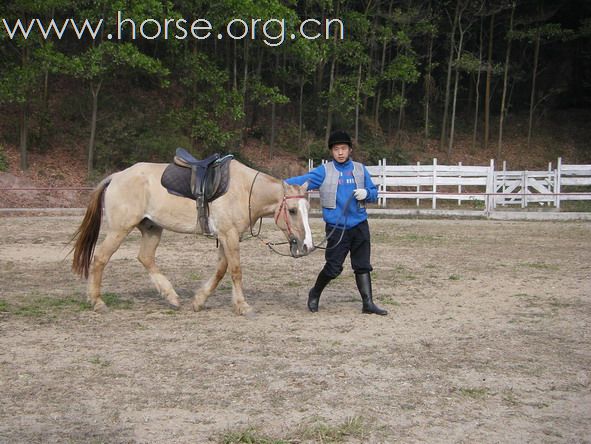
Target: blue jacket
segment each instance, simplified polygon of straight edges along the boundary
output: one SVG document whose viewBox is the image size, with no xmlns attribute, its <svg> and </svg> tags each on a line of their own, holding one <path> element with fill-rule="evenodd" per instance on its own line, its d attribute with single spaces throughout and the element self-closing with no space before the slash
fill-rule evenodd
<svg viewBox="0 0 591 444">
<path fill-rule="evenodd" d="M 350 159 L 343 163 L 339 163 L 333 160 L 335 166 L 341 177 L 337 189 L 337 200 L 335 209 L 323 208 L 323 219 L 328 225 L 348 229 L 352 228 L 367 219 L 367 212 L 365 208 L 359 205 L 357 200 L 352 196 L 353 192 L 357 187 L 353 177 L 353 163 Z M 285 181 L 289 184 L 296 185 L 302 185 L 307 181 L 309 190 L 318 190 L 325 178 L 326 172 L 324 165 L 321 165 L 306 174 L 290 178 Z M 364 187 L 368 193 L 366 202 L 376 202 L 378 195 L 377 189 L 371 178 L 371 177 L 364 165 Z"/>
</svg>

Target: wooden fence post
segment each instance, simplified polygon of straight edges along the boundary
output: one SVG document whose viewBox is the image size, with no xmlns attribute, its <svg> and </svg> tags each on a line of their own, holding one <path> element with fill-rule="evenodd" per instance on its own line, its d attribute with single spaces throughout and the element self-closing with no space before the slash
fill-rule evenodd
<svg viewBox="0 0 591 444">
<path fill-rule="evenodd" d="M 420 205 L 420 194 L 417 194 L 416 205 L 418 208 Z M 416 188 L 417 193 L 420 193 L 421 189 L 420 183 Z M 421 164 L 420 161 L 417 161 L 417 167 L 420 167 Z M 419 173 L 419 168 L 417 168 L 417 175 L 421 175 Z"/>
<path fill-rule="evenodd" d="M 504 207 L 506 203 L 505 196 L 504 196 L 506 188 L 506 176 L 507 164 L 506 160 L 503 161 L 502 180 L 501 193 L 503 193 L 503 195 L 501 199 L 502 203 L 503 208 Z"/>
<path fill-rule="evenodd" d="M 432 178 L 433 182 L 432 185 L 432 209 L 436 209 L 436 203 L 437 197 L 436 199 L 437 185 L 437 160 L 435 157 L 433 160 L 433 173 Z"/>
<path fill-rule="evenodd" d="M 385 193 L 387 191 L 386 186 L 386 159 L 384 158 L 378 163 L 381 167 L 381 183 L 382 197 L 380 198 L 379 205 L 382 207 L 387 207 L 387 199 Z"/>
<path fill-rule="evenodd" d="M 523 208 L 527 207 L 527 190 L 528 172 L 529 171 L 525 170 L 522 173 L 522 200 L 521 207 Z"/>
<path fill-rule="evenodd" d="M 494 180 L 494 159 L 491 158 L 489 167 L 487 172 L 487 176 L 485 192 L 485 200 L 484 198 L 485 206 L 485 214 L 487 218 L 494 207 L 494 193 L 495 189 Z"/>
<path fill-rule="evenodd" d="M 555 195 L 555 207 L 560 210 L 561 201 L 560 197 L 561 189 L 561 185 L 562 161 L 561 157 L 558 157 L 557 162 L 557 167 L 555 171 L 555 185 L 554 189 Z"/>
<path fill-rule="evenodd" d="M 458 174 L 458 178 L 461 179 L 462 177 L 461 172 L 462 162 L 459 162 L 458 164 L 460 173 Z M 462 192 L 462 187 L 461 182 L 458 186 L 458 194 L 461 194 Z M 462 200 L 460 197 L 458 200 L 458 206 L 461 206 L 462 202 Z"/>
</svg>

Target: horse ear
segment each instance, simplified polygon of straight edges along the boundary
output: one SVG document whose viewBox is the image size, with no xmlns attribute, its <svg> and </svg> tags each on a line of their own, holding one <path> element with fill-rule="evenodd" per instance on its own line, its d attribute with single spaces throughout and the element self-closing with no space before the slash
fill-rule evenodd
<svg viewBox="0 0 591 444">
<path fill-rule="evenodd" d="M 306 181 L 301 187 L 302 191 L 305 192 L 307 191 L 308 187 L 308 181 Z"/>
</svg>

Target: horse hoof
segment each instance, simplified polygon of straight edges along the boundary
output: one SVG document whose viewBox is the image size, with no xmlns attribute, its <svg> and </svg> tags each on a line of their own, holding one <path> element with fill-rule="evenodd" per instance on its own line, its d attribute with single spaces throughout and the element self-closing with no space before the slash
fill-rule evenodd
<svg viewBox="0 0 591 444">
<path fill-rule="evenodd" d="M 244 312 L 244 317 L 250 320 L 252 320 L 256 318 L 256 313 L 253 311 L 251 310 L 245 313 Z"/>
<path fill-rule="evenodd" d="M 236 305 L 234 310 L 237 315 L 242 315 L 247 317 L 252 316 L 254 316 L 252 309 L 249 305 L 245 304 L 243 305 L 237 306 Z"/>
<path fill-rule="evenodd" d="M 97 301 L 99 302 L 96 302 L 93 309 L 95 310 L 93 311 L 100 314 L 104 314 L 108 312 L 109 310 L 106 304 L 102 301 Z"/>
<path fill-rule="evenodd" d="M 169 308 L 175 311 L 179 311 L 180 309 L 180 304 L 175 304 L 168 302 L 167 304 Z"/>
<path fill-rule="evenodd" d="M 202 311 L 204 309 L 204 305 L 193 302 L 192 305 L 194 311 L 197 312 Z"/>
</svg>

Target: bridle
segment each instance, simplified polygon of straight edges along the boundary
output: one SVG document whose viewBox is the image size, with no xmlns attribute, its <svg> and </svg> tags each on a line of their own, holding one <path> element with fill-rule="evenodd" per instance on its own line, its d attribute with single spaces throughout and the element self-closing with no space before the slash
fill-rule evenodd
<svg viewBox="0 0 591 444">
<path fill-rule="evenodd" d="M 307 198 L 307 195 L 291 195 L 289 196 L 285 194 L 285 187 L 284 189 L 284 195 L 281 204 L 278 209 L 275 213 L 274 218 L 276 224 L 278 225 L 279 218 L 283 215 L 283 218 L 287 228 L 287 232 L 289 237 L 293 237 L 293 232 L 292 227 L 288 213 L 287 204 L 287 200 L 292 199 L 298 199 Z"/>
<path fill-rule="evenodd" d="M 255 235 L 253 228 L 251 205 L 251 197 L 255 182 L 260 172 L 257 172 L 251 184 L 249 195 L 249 219 L 250 233 L 253 238 L 257 238 L 273 252 L 279 255 L 284 256 L 291 257 L 291 254 L 285 254 L 273 248 L 279 245 L 292 244 L 293 232 L 291 228 L 290 219 L 287 212 L 286 200 L 294 198 L 308 198 L 304 195 L 293 195 L 289 196 L 285 194 L 285 183 L 283 186 L 284 195 L 281 204 L 275 213 L 274 218 L 276 225 L 282 214 L 286 225 L 290 242 L 272 242 L 263 240 L 260 235 L 262 224 L 262 218 L 259 218 L 259 226 Z M 336 224 L 329 233 L 318 245 L 313 245 L 312 249 L 308 251 L 308 255 L 318 249 L 325 250 L 331 250 L 337 247 L 342 241 L 344 233 L 343 229 L 336 244 L 331 247 L 322 247 L 334 233 L 337 228 Z M 353 196 L 353 193 L 347 200 L 345 206 L 344 221 L 345 225 L 348 218 L 346 211 Z"/>
<path fill-rule="evenodd" d="M 293 233 L 292 226 L 288 212 L 287 204 L 287 200 L 292 199 L 298 199 L 307 198 L 307 195 L 286 195 L 285 184 L 283 184 L 283 197 L 280 205 L 275 212 L 274 217 L 275 224 L 278 224 L 279 219 L 283 216 L 283 219 L 286 225 L 288 237 L 290 240 L 287 242 L 272 242 L 263 240 L 260 236 L 260 234 L 262 223 L 262 216 L 259 220 L 259 226 L 255 235 L 253 228 L 251 200 L 252 192 L 257 178 L 260 172 L 257 172 L 251 184 L 249 195 L 249 223 L 251 236 L 260 240 L 271 250 L 278 255 L 291 257 L 291 254 L 285 254 L 275 249 L 274 247 L 279 245 L 292 244 L 293 242 L 297 242 Z"/>
</svg>

